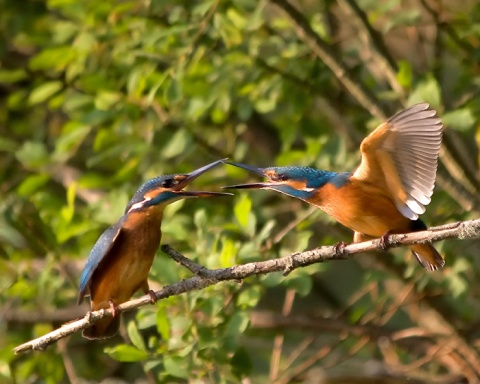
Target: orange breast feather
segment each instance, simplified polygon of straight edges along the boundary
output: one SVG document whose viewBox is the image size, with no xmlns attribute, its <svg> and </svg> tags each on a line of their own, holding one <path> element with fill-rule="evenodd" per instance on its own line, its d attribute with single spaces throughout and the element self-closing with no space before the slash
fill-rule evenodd
<svg viewBox="0 0 480 384">
<path fill-rule="evenodd" d="M 146 294 L 149 290 L 147 280 L 149 271 L 160 242 L 161 235 L 160 228 L 161 218 L 154 215 L 144 216 L 133 214 L 122 230 L 121 241 L 114 245 L 106 259 L 98 269 L 92 279 L 91 294 L 92 309 L 97 310 L 103 308 L 109 308 L 109 299 L 116 305 L 129 300 L 134 293 L 141 288 Z"/>
<path fill-rule="evenodd" d="M 410 221 L 399 212 L 391 198 L 387 195 L 387 191 L 370 184 L 364 183 L 354 178 L 350 178 L 350 182 L 339 188 L 329 183 L 322 187 L 317 195 L 308 202 L 319 207 L 341 224 L 353 230 L 370 236 L 377 237 L 384 235 L 387 231 L 398 232 L 409 231 Z"/>
</svg>

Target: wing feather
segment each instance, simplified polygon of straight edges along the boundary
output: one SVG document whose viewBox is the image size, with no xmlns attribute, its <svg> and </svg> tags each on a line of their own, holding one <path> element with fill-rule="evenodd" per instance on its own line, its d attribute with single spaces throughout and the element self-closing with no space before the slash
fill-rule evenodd
<svg viewBox="0 0 480 384">
<path fill-rule="evenodd" d="M 362 161 L 353 176 L 374 183 L 382 182 L 394 197 L 397 208 L 404 216 L 414 220 L 421 214 L 425 212 L 425 206 L 430 203 L 433 192 L 438 162 L 438 156 L 442 139 L 443 127 L 441 120 L 433 109 L 426 103 L 420 103 L 396 114 L 385 123 L 381 125 L 364 140 L 361 145 Z M 380 167 L 383 174 L 383 179 L 378 175 Z M 389 164 L 384 164 L 387 159 Z"/>
<path fill-rule="evenodd" d="M 80 279 L 80 283 L 78 300 L 78 304 L 81 304 L 85 295 L 89 294 L 90 281 L 95 271 L 101 262 L 106 257 L 121 233 L 122 224 L 125 216 L 124 216 L 114 225 L 104 231 L 95 244 L 90 253 Z"/>
</svg>

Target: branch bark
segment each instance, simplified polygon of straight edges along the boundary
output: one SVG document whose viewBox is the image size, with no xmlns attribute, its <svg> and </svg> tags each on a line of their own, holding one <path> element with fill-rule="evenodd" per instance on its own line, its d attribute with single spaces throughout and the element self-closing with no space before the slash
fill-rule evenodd
<svg viewBox="0 0 480 384">
<path fill-rule="evenodd" d="M 351 244 L 343 247 L 333 246 L 324 246 L 311 250 L 292 254 L 281 258 L 249 263 L 221 269 L 211 270 L 195 263 L 166 244 L 160 248 L 173 259 L 197 275 L 165 287 L 155 293 L 158 300 L 196 290 L 200 290 L 223 281 L 233 280 L 240 281 L 250 276 L 282 271 L 285 276 L 295 269 L 316 263 L 334 260 L 342 260 L 349 259 L 351 255 L 382 249 L 380 239 Z M 437 227 L 433 227 L 428 230 L 414 233 L 389 235 L 388 242 L 390 247 L 396 247 L 455 238 L 462 239 L 480 237 L 480 219 L 454 223 Z M 39 338 L 35 339 L 16 347 L 13 351 L 17 353 L 33 350 L 43 351 L 49 345 L 59 340 L 87 327 L 106 316 L 112 316 L 112 311 L 108 309 L 88 313 L 82 318 L 71 322 Z M 118 312 L 128 311 L 151 303 L 151 296 L 147 295 L 118 305 Z"/>
</svg>

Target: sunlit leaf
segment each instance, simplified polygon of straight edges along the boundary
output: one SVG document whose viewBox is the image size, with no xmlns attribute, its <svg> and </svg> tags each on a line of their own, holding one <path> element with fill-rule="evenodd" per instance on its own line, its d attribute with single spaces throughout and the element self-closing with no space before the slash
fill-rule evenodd
<svg viewBox="0 0 480 384">
<path fill-rule="evenodd" d="M 442 122 L 447 128 L 451 128 L 456 129 L 460 131 L 465 131 L 473 127 L 476 121 L 476 120 L 471 109 L 467 108 L 459 109 L 442 114 Z"/>
<path fill-rule="evenodd" d="M 34 89 L 32 91 L 29 96 L 29 103 L 32 105 L 40 103 L 45 101 L 62 89 L 62 83 L 59 81 L 52 81 L 40 85 Z"/>
<path fill-rule="evenodd" d="M 127 326 L 127 332 L 131 341 L 136 348 L 141 351 L 146 351 L 146 349 L 144 341 L 134 321 L 130 321 Z"/>
<path fill-rule="evenodd" d="M 166 356 L 164 360 L 164 365 L 166 372 L 175 377 L 187 379 L 190 375 L 187 369 L 186 368 L 186 363 L 185 359 L 178 358 L 167 356 Z"/>
<path fill-rule="evenodd" d="M 118 361 L 123 362 L 135 362 L 144 360 L 148 358 L 148 354 L 132 345 L 121 344 L 113 347 L 106 347 L 105 351 L 109 356 Z"/>
<path fill-rule="evenodd" d="M 252 201 L 251 200 L 247 194 L 241 194 L 234 207 L 234 212 L 235 216 L 239 223 L 243 228 L 246 228 L 248 224 L 249 216 L 251 209 L 252 205 Z"/>
<path fill-rule="evenodd" d="M 170 326 L 166 311 L 164 309 L 160 309 L 158 310 L 157 311 L 156 322 L 158 331 L 162 337 L 163 340 L 168 341 L 170 337 Z"/>
</svg>

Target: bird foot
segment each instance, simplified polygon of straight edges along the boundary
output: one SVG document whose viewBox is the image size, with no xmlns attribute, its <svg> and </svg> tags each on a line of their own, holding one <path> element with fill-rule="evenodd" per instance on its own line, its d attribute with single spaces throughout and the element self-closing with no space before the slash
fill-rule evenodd
<svg viewBox="0 0 480 384">
<path fill-rule="evenodd" d="M 385 234 L 380 237 L 379 244 L 379 248 L 384 251 L 388 250 L 388 249 L 391 245 L 390 241 L 389 240 L 389 236 L 391 235 L 391 231 L 387 231 Z"/>
<path fill-rule="evenodd" d="M 150 302 L 152 305 L 156 303 L 158 300 L 158 299 L 154 291 L 153 290 L 149 290 L 148 293 L 149 297 L 150 295 L 150 299 L 151 301 Z"/>
<path fill-rule="evenodd" d="M 335 255 L 338 258 L 346 258 L 345 255 L 345 248 L 348 244 L 346 242 L 342 241 L 334 245 Z"/>
<path fill-rule="evenodd" d="M 109 302 L 109 306 L 112 312 L 112 317 L 116 317 L 118 314 L 118 308 L 112 300 L 110 298 Z"/>
</svg>

